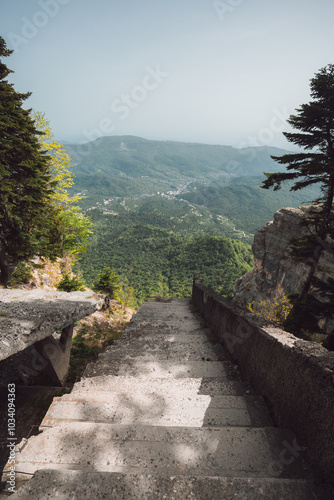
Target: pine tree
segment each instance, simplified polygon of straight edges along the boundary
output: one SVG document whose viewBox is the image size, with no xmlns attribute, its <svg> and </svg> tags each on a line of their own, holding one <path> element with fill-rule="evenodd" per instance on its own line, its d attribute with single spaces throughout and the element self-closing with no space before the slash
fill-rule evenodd
<svg viewBox="0 0 334 500">
<path fill-rule="evenodd" d="M 41 149 L 38 139 L 39 133 L 35 126 L 30 110 L 23 109 L 23 104 L 32 93 L 18 93 L 6 78 L 12 71 L 3 63 L 2 58 L 10 56 L 12 51 L 8 50 L 4 39 L 0 36 L 0 283 L 6 285 L 16 265 L 20 261 L 39 254 L 56 257 L 57 251 L 57 244 L 59 237 L 57 226 L 58 211 L 54 205 L 50 202 L 55 185 L 46 153 Z"/>
<path fill-rule="evenodd" d="M 93 288 L 96 292 L 100 292 L 106 294 L 106 304 L 108 305 L 110 304 L 110 300 L 114 299 L 118 300 L 119 299 L 118 295 L 118 291 L 121 287 L 119 283 L 119 278 L 109 267 L 105 267 L 102 271 L 98 276 L 98 280 L 94 284 Z"/>
<path fill-rule="evenodd" d="M 284 155 L 280 157 L 272 156 L 274 160 L 283 165 L 287 165 L 287 172 L 279 173 L 265 173 L 267 178 L 261 187 L 267 189 L 272 187 L 276 190 L 280 189 L 281 183 L 287 180 L 296 181 L 290 191 L 296 191 L 312 184 L 320 183 L 322 195 L 314 202 L 323 203 L 318 218 L 321 223 L 320 233 L 324 236 L 328 230 L 330 221 L 334 194 L 334 65 L 330 64 L 319 71 L 311 80 L 310 84 L 312 101 L 308 104 L 304 104 L 296 110 L 297 114 L 290 116 L 288 123 L 295 129 L 301 131 L 296 133 L 283 133 L 289 141 L 303 148 L 308 152 L 293 153 Z"/>
</svg>

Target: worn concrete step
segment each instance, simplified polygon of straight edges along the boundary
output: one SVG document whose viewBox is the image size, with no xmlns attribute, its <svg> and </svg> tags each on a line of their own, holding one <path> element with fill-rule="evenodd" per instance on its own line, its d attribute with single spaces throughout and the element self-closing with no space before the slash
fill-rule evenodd
<svg viewBox="0 0 334 500">
<path fill-rule="evenodd" d="M 134 315 L 131 321 L 132 322 L 137 320 L 151 322 L 156 319 L 162 321 L 172 321 L 176 318 L 178 320 L 183 319 L 194 320 L 194 308 L 192 307 L 190 299 L 174 299 L 169 303 L 163 303 L 152 300 L 145 302 L 147 303 L 142 304 L 139 310 L 139 314 Z"/>
<path fill-rule="evenodd" d="M 201 377 L 218 378 L 227 378 L 227 371 L 223 363 L 218 361 L 203 361 L 153 360 L 144 361 L 136 360 L 115 360 L 111 363 L 107 358 L 100 358 L 94 363 L 88 365 L 84 373 L 84 377 L 91 377 L 103 375 L 108 375 L 129 376 L 144 379 L 153 376 L 159 378 L 197 378 Z"/>
<path fill-rule="evenodd" d="M 178 304 L 174 301 L 170 304 L 163 304 L 150 301 L 142 305 L 136 315 L 135 314 L 126 328 L 133 329 L 139 328 L 144 332 L 149 330 L 154 331 L 165 328 L 176 331 L 182 331 L 189 334 L 198 333 L 203 326 L 203 322 L 199 315 L 195 315 L 188 302 L 185 298 L 185 302 Z"/>
<path fill-rule="evenodd" d="M 98 359 L 112 363 L 115 360 L 126 360 L 130 359 L 151 360 L 202 361 L 219 361 L 219 354 L 209 342 L 204 340 L 192 342 L 184 341 L 178 342 L 173 335 L 173 341 L 167 341 L 165 335 L 154 337 L 149 336 L 144 339 L 129 339 L 128 342 L 124 339 L 116 345 L 114 345 L 101 354 Z"/>
<path fill-rule="evenodd" d="M 61 470 L 42 470 L 37 472 L 33 479 L 22 486 L 18 492 L 11 497 L 12 500 L 28 499 L 41 500 L 52 500 L 56 498 L 63 500 L 71 500 L 75 499 L 86 500 L 94 499 L 99 500 L 111 499 L 124 500 L 293 500 L 332 500 L 330 494 L 321 487 L 315 487 L 311 481 L 304 480 L 288 479 L 205 477 L 174 477 L 160 476 L 156 474 L 125 474 Z"/>
<path fill-rule="evenodd" d="M 213 426 L 251 426 L 258 427 L 271 426 L 272 422 L 264 404 L 259 403 L 258 398 L 230 397 L 217 396 L 212 398 L 208 396 L 197 396 L 193 397 L 175 393 L 174 396 L 165 396 L 142 391 L 128 395 L 123 393 L 106 394 L 102 393 L 76 397 L 70 394 L 60 398 L 55 397 L 40 427 L 50 427 L 71 421 L 81 421 L 103 423 L 131 424 L 161 426 L 186 426 L 190 427 Z"/>
<path fill-rule="evenodd" d="M 143 334 L 141 330 L 127 330 L 113 343 L 111 347 L 107 348 L 108 351 L 120 344 L 124 344 L 128 345 L 133 342 L 138 342 L 138 346 L 142 348 L 146 346 L 151 347 L 160 346 L 166 343 L 175 345 L 184 344 L 194 345 L 201 344 L 204 346 L 213 345 L 213 344 L 203 330 L 197 335 L 191 335 L 187 333 L 178 333 L 170 331 L 153 331 L 146 334 Z"/>
<path fill-rule="evenodd" d="M 161 321 L 157 320 L 153 321 L 142 321 L 138 319 L 127 324 L 125 331 L 125 336 L 130 336 L 130 334 L 134 336 L 139 335 L 143 337 L 150 336 L 157 334 L 171 336 L 181 337 L 182 335 L 191 337 L 195 340 L 196 338 L 205 336 L 208 330 L 202 328 L 200 322 L 196 319 L 193 320 L 189 326 L 188 320 L 182 321 L 175 318 L 175 319 L 168 321 Z"/>
<path fill-rule="evenodd" d="M 131 329 L 128 326 L 120 338 L 113 342 L 113 348 L 119 344 L 128 344 L 134 341 L 142 342 L 138 345 L 142 348 L 146 343 L 150 346 L 157 343 L 158 345 L 164 342 L 181 344 L 182 343 L 186 343 L 190 344 L 201 343 L 208 346 L 211 342 L 203 329 L 199 330 L 197 335 L 193 334 L 171 331 L 173 330 L 160 331 L 150 330 L 144 334 L 140 329 Z M 108 351 L 111 348 L 107 348 Z"/>
<path fill-rule="evenodd" d="M 208 395 L 212 397 L 224 395 L 239 396 L 254 394 L 253 388 L 243 381 L 235 381 L 224 378 L 210 378 L 206 377 L 173 379 L 151 376 L 147 379 L 140 379 L 136 377 L 125 376 L 102 375 L 89 378 L 83 378 L 74 385 L 72 392 L 76 397 L 79 394 L 85 395 L 99 391 L 109 393 L 118 392 L 122 392 L 127 395 L 132 394 L 136 394 L 142 391 L 147 391 L 153 394 L 157 394 L 162 397 L 182 393 L 193 396 L 200 395 Z"/>
<path fill-rule="evenodd" d="M 187 475 L 258 477 L 282 477 L 305 478 L 309 472 L 303 460 L 303 454 L 291 432 L 275 428 L 202 428 L 162 427 L 73 422 L 69 424 L 49 428 L 37 436 L 31 437 L 16 453 L 16 467 L 17 473 L 31 474 L 40 469 L 64 469 L 107 472 L 137 473 L 158 471 L 161 475 Z"/>
<path fill-rule="evenodd" d="M 177 389 L 180 387 L 178 383 L 175 388 L 169 386 L 170 390 L 166 395 L 159 387 L 154 390 L 148 386 L 144 387 L 139 387 L 138 391 L 134 391 L 129 393 L 125 393 L 121 390 L 112 392 L 105 391 L 75 392 L 67 393 L 60 397 L 55 397 L 53 401 L 79 402 L 83 403 L 86 402 L 100 404 L 108 404 L 117 406 L 124 405 L 135 406 L 146 411 L 156 405 L 160 405 L 166 407 L 173 407 L 216 408 L 233 408 L 246 409 L 252 406 L 262 410 L 266 408 L 264 401 L 261 397 L 250 395 L 244 397 L 236 396 L 227 396 L 219 395 L 213 396 L 197 394 L 191 391 L 181 390 L 180 393 Z"/>
</svg>

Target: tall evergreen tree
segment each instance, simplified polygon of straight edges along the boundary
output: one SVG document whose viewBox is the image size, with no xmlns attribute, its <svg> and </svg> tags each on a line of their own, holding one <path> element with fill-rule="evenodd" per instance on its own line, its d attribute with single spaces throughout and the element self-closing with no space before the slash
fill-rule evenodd
<svg viewBox="0 0 334 500">
<path fill-rule="evenodd" d="M 322 208 L 320 214 L 320 233 L 326 234 L 330 222 L 334 193 L 334 65 L 330 64 L 319 71 L 311 80 L 310 84 L 312 101 L 297 108 L 297 114 L 290 116 L 288 123 L 295 129 L 301 131 L 296 133 L 283 133 L 289 141 L 303 148 L 308 152 L 286 154 L 280 157 L 272 156 L 274 160 L 283 165 L 287 165 L 287 171 L 282 173 L 265 173 L 267 178 L 261 187 L 267 189 L 272 187 L 276 190 L 280 189 L 281 183 L 287 180 L 296 181 L 290 191 L 296 191 L 312 184 L 320 183 L 322 195 L 315 202 L 322 203 Z"/>
<path fill-rule="evenodd" d="M 50 201 L 54 188 L 48 157 L 41 148 L 37 137 L 39 133 L 35 126 L 30 110 L 23 109 L 23 103 L 32 93 L 18 93 L 6 78 L 12 71 L 3 63 L 3 58 L 8 56 L 13 52 L 8 50 L 4 39 L 0 36 L 0 283 L 6 285 L 16 265 L 20 260 L 27 259 L 37 254 L 46 255 L 50 252 L 54 258 L 57 251 L 57 242 L 59 238 L 57 226 L 57 211 Z M 51 240 L 54 245 L 49 245 Z"/>
</svg>

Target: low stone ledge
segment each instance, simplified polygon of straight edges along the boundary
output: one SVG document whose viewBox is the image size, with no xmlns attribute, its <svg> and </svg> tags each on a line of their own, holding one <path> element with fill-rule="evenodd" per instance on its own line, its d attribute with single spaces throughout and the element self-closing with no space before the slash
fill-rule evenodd
<svg viewBox="0 0 334 500">
<path fill-rule="evenodd" d="M 334 482 L 334 434 L 333 430 L 334 408 L 334 354 L 317 344 L 301 340 L 255 316 L 231 301 L 225 299 L 201 285 L 199 280 L 195 277 L 192 298 L 194 304 L 206 320 L 217 337 L 227 348 L 237 362 L 243 375 L 270 404 L 277 426 L 291 428 L 298 438 L 298 449 L 296 453 L 305 453 L 319 474 L 326 479 Z"/>
<path fill-rule="evenodd" d="M 102 308 L 104 301 L 104 296 L 90 291 L 82 292 L 71 292 L 71 293 L 38 289 L 39 290 L 0 289 L 0 361 L 5 359 L 50 336 L 57 330 L 63 330 L 79 320 Z"/>
</svg>

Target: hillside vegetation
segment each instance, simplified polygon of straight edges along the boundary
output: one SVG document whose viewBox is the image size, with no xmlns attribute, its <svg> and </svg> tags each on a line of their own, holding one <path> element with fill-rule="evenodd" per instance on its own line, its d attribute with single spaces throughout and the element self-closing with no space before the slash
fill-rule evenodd
<svg viewBox="0 0 334 500">
<path fill-rule="evenodd" d="M 272 172 L 275 166 L 270 157 L 271 154 L 282 154 L 283 150 L 267 147 L 239 149 L 227 146 L 196 144 L 166 141 L 153 141 L 131 136 L 104 137 L 85 145 L 67 145 L 66 149 L 76 165 L 73 170 L 75 174 L 75 190 L 83 193 L 82 207 L 87 209 L 108 199 L 118 197 L 122 198 L 140 195 L 150 195 L 160 193 L 178 194 L 214 183 L 226 183 L 233 179 L 243 176 L 263 175 L 264 171 Z"/>
<path fill-rule="evenodd" d="M 108 265 L 119 275 L 126 289 L 133 288 L 133 292 L 139 303 L 157 294 L 167 296 L 186 297 L 191 295 L 193 275 L 198 272 L 203 278 L 204 283 L 224 295 L 232 291 L 235 280 L 251 268 L 252 258 L 249 247 L 239 242 L 225 238 L 204 235 L 198 236 L 174 234 L 165 230 L 142 224 L 135 224 L 133 220 L 131 225 L 127 227 L 124 221 L 112 216 L 104 216 L 96 212 L 94 216 L 94 224 L 95 232 L 85 255 L 80 262 L 80 267 L 88 283 L 92 282 L 102 267 Z"/>
<path fill-rule="evenodd" d="M 204 283 L 223 295 L 231 294 L 235 280 L 249 270 L 252 260 L 250 245 L 256 230 L 272 219 L 274 212 L 283 206 L 297 206 L 314 198 L 314 190 L 291 195 L 288 186 L 276 193 L 271 193 L 259 188 L 265 171 L 272 171 L 277 167 L 269 155 L 284 153 L 276 148 L 263 147 L 241 150 L 226 146 L 217 146 L 160 141 L 150 141 L 135 137 L 124 136 L 120 137 L 105 137 L 83 146 L 66 146 L 75 163 L 75 184 L 71 193 L 82 195 L 81 205 L 92 218 L 94 226 L 94 235 L 75 270 L 82 272 L 86 281 L 91 284 L 103 267 L 108 266 L 120 276 L 125 287 L 140 303 L 155 294 L 190 296 L 193 273 L 200 273 Z"/>
</svg>

